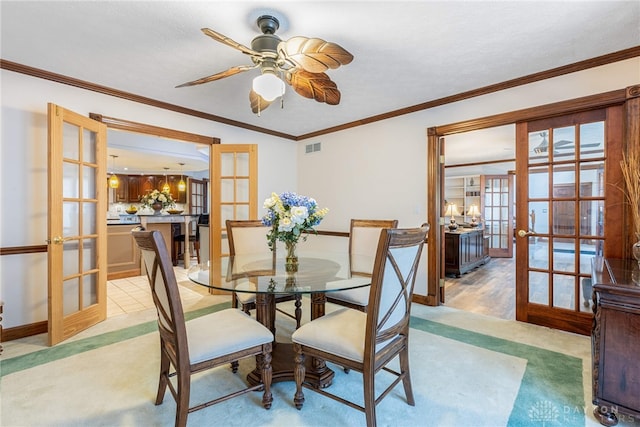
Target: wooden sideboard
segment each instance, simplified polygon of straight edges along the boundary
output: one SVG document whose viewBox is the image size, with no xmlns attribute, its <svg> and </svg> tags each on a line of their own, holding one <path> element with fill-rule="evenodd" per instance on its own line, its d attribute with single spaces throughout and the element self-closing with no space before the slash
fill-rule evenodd
<svg viewBox="0 0 640 427">
<path fill-rule="evenodd" d="M 485 238 L 483 228 L 472 228 L 453 231 L 445 231 L 445 274 L 458 277 L 474 268 L 484 264 L 489 261 L 488 248 L 488 238 Z"/>
<path fill-rule="evenodd" d="M 594 318 L 592 333 L 592 356 L 593 368 L 592 375 L 594 415 L 602 425 L 615 426 L 619 421 L 633 423 L 640 421 L 640 269 L 636 260 L 611 259 L 596 257 L 592 261 L 593 301 Z"/>
</svg>

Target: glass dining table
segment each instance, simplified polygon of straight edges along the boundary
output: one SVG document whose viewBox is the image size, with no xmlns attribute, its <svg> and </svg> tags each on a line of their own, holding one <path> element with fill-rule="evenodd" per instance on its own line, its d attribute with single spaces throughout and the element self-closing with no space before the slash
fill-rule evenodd
<svg viewBox="0 0 640 427">
<path fill-rule="evenodd" d="M 365 287 L 370 285 L 370 277 L 349 277 L 349 260 L 347 254 L 315 253 L 299 257 L 298 272 L 286 272 L 284 257 L 267 257 L 263 254 L 229 257 L 227 265 L 219 275 L 211 274 L 210 264 L 199 264 L 189 270 L 188 277 L 193 282 L 216 290 L 251 293 L 256 294 L 256 319 L 274 333 L 274 344 L 272 356 L 273 382 L 286 381 L 294 381 L 294 354 L 291 342 L 276 342 L 275 335 L 276 297 L 282 295 L 310 295 L 310 316 L 312 320 L 325 315 L 326 293 Z M 324 362 L 307 358 L 305 380 L 319 388 L 329 387 L 335 374 Z M 260 371 L 255 369 L 246 376 L 250 384 L 261 383 Z M 295 309 L 299 309 L 298 302 Z"/>
</svg>

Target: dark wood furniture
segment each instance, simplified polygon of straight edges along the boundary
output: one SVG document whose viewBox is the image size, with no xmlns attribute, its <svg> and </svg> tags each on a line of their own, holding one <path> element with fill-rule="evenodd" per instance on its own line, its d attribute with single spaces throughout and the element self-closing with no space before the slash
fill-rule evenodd
<svg viewBox="0 0 640 427">
<path fill-rule="evenodd" d="M 185 427 L 189 413 L 252 391 L 263 391 L 262 404 L 266 409 L 270 409 L 273 399 L 271 391 L 271 357 L 273 336 L 269 330 L 236 309 L 228 309 L 205 315 L 186 322 L 175 275 L 171 263 L 170 255 L 162 235 L 157 231 L 137 231 L 132 233 L 135 240 L 142 253 L 157 315 L 161 354 L 159 382 L 155 404 L 161 404 L 168 387 L 176 402 L 175 427 Z M 237 372 L 237 360 L 253 356 L 257 358 L 262 382 L 190 407 L 191 375 L 232 362 L 233 372 Z M 175 375 L 175 381 L 170 380 Z"/>
<path fill-rule="evenodd" d="M 489 261 L 488 248 L 488 242 L 484 235 L 484 230 L 481 228 L 473 228 L 471 229 L 461 229 L 454 231 L 445 231 L 445 274 L 459 277 L 463 274 Z"/>
<path fill-rule="evenodd" d="M 592 354 L 593 370 L 592 375 L 594 415 L 601 424 L 608 426 L 616 425 L 620 421 L 632 422 L 640 419 L 640 364 L 638 360 L 640 353 L 640 269 L 636 260 L 611 259 L 596 257 L 592 261 L 593 301 L 594 318 L 592 333 Z"/>
</svg>

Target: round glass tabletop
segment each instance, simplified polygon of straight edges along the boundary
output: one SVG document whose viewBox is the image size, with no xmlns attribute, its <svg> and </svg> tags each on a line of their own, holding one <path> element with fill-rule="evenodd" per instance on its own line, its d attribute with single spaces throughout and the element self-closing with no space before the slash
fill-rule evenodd
<svg viewBox="0 0 640 427">
<path fill-rule="evenodd" d="M 371 279 L 367 277 L 357 276 L 349 277 L 348 259 L 344 262 L 340 257 L 330 256 L 305 256 L 299 257 L 298 271 L 294 273 L 285 272 L 284 259 L 265 258 L 263 254 L 258 256 L 244 255 L 243 256 L 229 257 L 227 265 L 223 267 L 217 278 L 211 274 L 210 264 L 200 264 L 193 267 L 188 271 L 188 276 L 191 281 L 214 289 L 238 292 L 259 293 L 288 294 L 297 293 L 304 294 L 339 291 L 369 286 Z"/>
</svg>

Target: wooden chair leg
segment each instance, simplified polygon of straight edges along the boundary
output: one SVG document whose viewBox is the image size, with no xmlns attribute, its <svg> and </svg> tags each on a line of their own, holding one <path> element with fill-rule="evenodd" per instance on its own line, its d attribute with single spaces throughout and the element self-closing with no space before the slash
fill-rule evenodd
<svg viewBox="0 0 640 427">
<path fill-rule="evenodd" d="M 301 307 L 302 303 L 301 302 L 301 294 L 295 294 L 295 311 L 296 329 L 300 328 L 302 312 Z"/>
<path fill-rule="evenodd" d="M 403 381 L 403 385 L 407 401 L 410 406 L 415 406 L 414 396 L 413 396 L 409 365 L 409 358 L 408 349 L 405 345 L 405 349 L 401 351 L 399 355 L 400 363 L 400 370 L 401 374 L 404 374 Z"/>
<path fill-rule="evenodd" d="M 174 241 L 173 244 L 172 256 L 172 260 L 173 266 L 177 266 L 178 262 L 178 255 L 179 247 L 179 243 L 178 241 Z"/>
<path fill-rule="evenodd" d="M 271 343 L 263 345 L 265 353 L 259 357 L 260 361 L 262 381 L 264 385 L 264 390 L 262 402 L 264 409 L 270 409 L 273 401 L 273 397 L 271 392 L 272 372 L 272 367 L 271 363 L 272 359 L 271 351 L 272 347 Z"/>
<path fill-rule="evenodd" d="M 242 311 L 248 315 L 250 315 L 250 308 L 249 304 L 242 304 Z"/>
<path fill-rule="evenodd" d="M 302 352 L 302 348 L 300 344 L 294 343 L 293 346 L 295 357 L 294 375 L 296 384 L 296 391 L 294 397 L 294 401 L 295 407 L 299 410 L 301 409 L 305 400 L 304 395 L 302 391 L 302 385 L 304 381 L 305 375 L 305 357 Z"/>
<path fill-rule="evenodd" d="M 367 427 L 376 427 L 376 414 L 375 391 L 375 387 L 374 372 L 363 372 L 364 394 L 364 400 L 365 414 Z"/>
<path fill-rule="evenodd" d="M 235 293 L 236 292 L 232 292 L 232 297 L 231 304 L 232 308 L 238 308 L 238 302 L 237 297 Z"/>
<path fill-rule="evenodd" d="M 177 403 L 176 412 L 176 427 L 186 427 L 189 410 L 190 390 L 190 380 L 191 372 L 177 372 L 177 388 L 178 386 L 176 402 Z"/>
<path fill-rule="evenodd" d="M 170 367 L 170 361 L 167 355 L 161 350 L 161 359 L 159 380 L 158 389 L 156 398 L 155 405 L 160 405 L 163 401 L 164 397 L 168 384 L 168 378 Z"/>
</svg>

